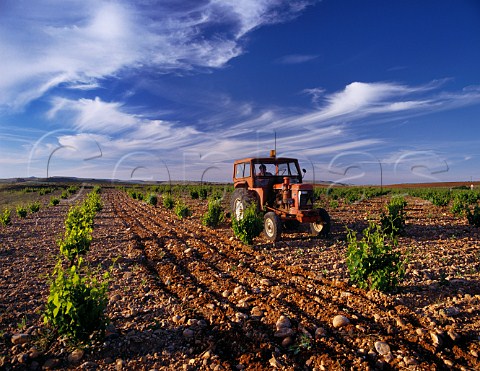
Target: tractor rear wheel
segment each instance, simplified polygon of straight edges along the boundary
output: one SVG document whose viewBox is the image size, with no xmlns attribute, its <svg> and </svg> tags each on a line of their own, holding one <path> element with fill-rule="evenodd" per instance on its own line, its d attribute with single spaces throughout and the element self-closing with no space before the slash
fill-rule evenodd
<svg viewBox="0 0 480 371">
<path fill-rule="evenodd" d="M 321 208 L 318 208 L 317 211 L 319 215 L 319 219 L 315 222 L 310 223 L 310 228 L 312 237 L 313 236 L 324 236 L 324 237 L 328 236 L 329 232 L 330 232 L 331 222 L 330 217 L 328 213 L 325 209 Z"/>
<path fill-rule="evenodd" d="M 238 188 L 233 191 L 231 202 L 231 208 L 232 212 L 231 217 L 237 220 L 243 219 L 244 211 L 251 203 L 255 203 L 258 210 L 258 202 L 255 193 L 244 188 Z"/>
<path fill-rule="evenodd" d="M 276 241 L 280 240 L 281 235 L 281 231 L 282 225 L 281 220 L 279 216 L 273 212 L 267 212 L 264 217 L 264 229 L 266 237 L 271 241 Z"/>
</svg>

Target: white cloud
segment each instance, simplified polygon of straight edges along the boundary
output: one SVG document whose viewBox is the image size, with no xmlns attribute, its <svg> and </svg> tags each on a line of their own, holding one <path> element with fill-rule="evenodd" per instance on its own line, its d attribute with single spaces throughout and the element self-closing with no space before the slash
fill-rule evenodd
<svg viewBox="0 0 480 371">
<path fill-rule="evenodd" d="M 347 85 L 343 90 L 329 94 L 323 93 L 323 103 L 320 95 L 323 90 L 306 89 L 302 92 L 311 94 L 317 103 L 317 109 L 303 114 L 284 117 L 272 123 L 276 128 L 312 126 L 313 127 L 339 121 L 346 122 L 368 117 L 371 122 L 374 115 L 394 115 L 398 119 L 400 113 L 405 117 L 421 114 L 426 114 L 473 104 L 480 102 L 480 89 L 474 88 L 459 92 L 442 92 L 437 89 L 447 80 L 441 80 L 417 86 L 410 86 L 389 82 L 375 82 L 371 83 L 361 82 L 353 82 Z"/>
<path fill-rule="evenodd" d="M 62 155 L 67 158 L 72 158 L 80 160 L 87 161 L 102 157 L 103 153 L 98 141 L 104 141 L 105 137 L 89 134 L 80 133 L 73 135 L 63 135 L 58 137 L 59 148 L 66 148 Z"/>
<path fill-rule="evenodd" d="M 74 127 L 80 135 L 68 135 L 62 134 L 58 136 L 60 145 L 83 148 L 85 139 L 92 144 L 92 135 L 96 137 L 101 147 L 107 147 L 105 155 L 109 157 L 117 157 L 127 152 L 143 150 L 168 151 L 197 143 L 196 136 L 200 133 L 192 127 L 186 126 L 178 126 L 173 123 L 160 120 L 152 120 L 126 112 L 122 104 L 118 102 L 104 102 L 98 97 L 93 100 L 87 99 L 71 100 L 59 98 L 53 101 L 53 106 L 48 115 L 50 119 L 64 119 L 69 118 L 71 121 L 70 126 Z"/>
<path fill-rule="evenodd" d="M 72 126 L 78 130 L 87 131 L 92 131 L 100 133 L 114 134 L 129 129 L 134 128 L 139 122 L 139 118 L 124 112 L 121 109 L 122 105 L 117 102 L 111 103 L 105 102 L 98 98 L 93 99 L 81 99 L 76 101 L 63 98 L 58 98 L 54 99 L 52 108 L 47 115 L 51 119 L 60 115 L 65 120 L 72 120 L 65 123 Z"/>
<path fill-rule="evenodd" d="M 263 25 L 284 21 L 299 13 L 309 2 L 296 1 L 291 4 L 278 0 L 212 1 L 184 4 L 170 2 L 138 3 L 123 1 L 111 2 L 107 0 L 72 0 L 68 2 L 51 0 L 39 0 L 28 4 L 7 0 L 4 11 L 0 12 L 0 48 L 2 55 L 0 62 L 0 106 L 19 109 L 44 94 L 50 89 L 63 83 L 72 88 L 85 89 L 95 87 L 98 79 L 117 75 L 126 69 L 148 66 L 161 73 L 172 71 L 187 70 L 199 67 L 216 68 L 224 66 L 228 61 L 242 53 L 241 38 L 250 31 Z"/>
<path fill-rule="evenodd" d="M 346 87 L 343 91 L 333 94 L 327 97 L 327 105 L 323 111 L 325 116 L 337 116 L 354 112 L 378 106 L 393 96 L 397 96 L 405 94 L 408 90 L 404 87 L 400 85 L 385 83 L 372 83 L 354 82 L 346 86 Z"/>
<path fill-rule="evenodd" d="M 322 97 L 323 97 L 325 93 L 325 89 L 321 88 L 307 88 L 309 89 L 305 89 L 301 92 L 303 93 L 311 96 L 312 102 L 313 104 L 317 105 L 320 101 Z"/>
<path fill-rule="evenodd" d="M 117 4 L 87 2 L 92 7 L 86 7 L 78 2 L 68 3 L 76 13 L 76 18 L 65 17 L 65 9 L 56 2 L 48 1 L 40 1 L 26 8 L 16 3 L 9 12 L 0 16 L 0 48 L 6 51 L 6 57 L 2 57 L 0 64 L 2 71 L 0 78 L 0 105 L 6 105 L 15 108 L 20 108 L 54 87 L 67 82 L 73 87 L 77 84 L 83 85 L 87 84 L 91 85 L 94 80 L 114 73 L 124 66 L 132 63 L 138 58 L 131 35 L 134 27 L 125 8 Z M 12 29 L 12 22 L 16 23 Z"/>
<path fill-rule="evenodd" d="M 417 109 L 429 106 L 430 101 L 403 101 L 399 102 L 394 102 L 390 104 L 388 104 L 381 108 L 381 112 L 386 112 L 391 111 L 389 112 L 404 111 L 416 109 Z"/>
<path fill-rule="evenodd" d="M 304 10 L 307 6 L 318 0 L 299 0 L 293 1 L 271 0 L 212 0 L 207 8 L 211 15 L 211 19 L 217 22 L 220 19 L 230 18 L 236 21 L 237 25 L 234 36 L 238 39 L 257 27 L 267 24 L 272 24 L 286 21 L 294 17 L 300 12 Z"/>
<path fill-rule="evenodd" d="M 290 64 L 299 64 L 307 62 L 315 59 L 319 56 L 315 55 L 291 54 L 293 55 L 287 55 L 280 58 L 276 60 L 276 63 L 289 65 Z"/>
<path fill-rule="evenodd" d="M 354 82 L 346 86 L 344 90 L 332 94 L 326 95 L 324 99 L 326 103 L 319 106 L 317 110 L 295 117 L 282 120 L 275 124 L 281 127 L 292 126 L 317 125 L 331 120 L 335 120 L 352 118 L 367 114 L 373 109 L 379 112 L 385 104 L 391 104 L 390 99 L 407 94 L 409 89 L 401 85 L 389 83 L 372 83 Z"/>
<path fill-rule="evenodd" d="M 90 82 L 88 81 L 72 82 L 67 85 L 68 88 L 76 90 L 92 90 L 100 88 L 101 86 L 98 82 L 94 80 L 90 80 Z"/>
</svg>

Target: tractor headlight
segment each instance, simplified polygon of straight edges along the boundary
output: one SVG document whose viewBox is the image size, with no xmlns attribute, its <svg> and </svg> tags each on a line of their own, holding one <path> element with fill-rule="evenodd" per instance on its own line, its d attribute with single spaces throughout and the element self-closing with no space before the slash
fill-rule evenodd
<svg viewBox="0 0 480 371">
<path fill-rule="evenodd" d="M 306 204 L 307 192 L 305 191 L 299 191 L 298 194 L 298 205 L 300 205 L 300 207 L 304 206 Z"/>
</svg>

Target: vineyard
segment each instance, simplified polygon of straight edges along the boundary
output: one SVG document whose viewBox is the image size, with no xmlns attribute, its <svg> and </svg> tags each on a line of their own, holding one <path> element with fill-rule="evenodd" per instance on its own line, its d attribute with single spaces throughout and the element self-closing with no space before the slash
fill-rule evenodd
<svg viewBox="0 0 480 371">
<path fill-rule="evenodd" d="M 261 234 L 246 245 L 232 230 L 230 215 L 231 186 L 172 186 L 80 187 L 60 185 L 21 187 L 17 185 L 0 189 L 0 369 L 13 370 L 57 369 L 152 370 L 340 370 L 351 369 L 480 370 L 480 235 L 480 192 L 464 188 L 413 188 L 405 189 L 345 187 L 316 189 L 317 204 L 329 211 L 333 223 L 328 238 L 312 238 L 304 226 L 286 225 L 280 242 L 271 243 Z"/>
</svg>

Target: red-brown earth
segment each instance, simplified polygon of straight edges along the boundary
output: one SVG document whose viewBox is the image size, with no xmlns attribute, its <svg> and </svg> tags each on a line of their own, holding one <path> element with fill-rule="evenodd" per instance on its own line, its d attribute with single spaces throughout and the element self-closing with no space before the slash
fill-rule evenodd
<svg viewBox="0 0 480 371">
<path fill-rule="evenodd" d="M 406 276 L 396 293 L 388 294 L 360 289 L 350 284 L 346 262 L 346 227 L 360 231 L 383 210 L 390 196 L 384 196 L 350 205 L 344 204 L 329 210 L 333 223 L 330 237 L 326 239 L 310 238 L 304 231 L 286 231 L 281 242 L 273 244 L 260 236 L 251 247 L 244 245 L 233 236 L 228 220 L 215 230 L 204 226 L 200 220 L 207 207 L 206 201 L 184 199 L 194 215 L 182 220 L 161 205 L 154 207 L 133 199 L 120 190 L 103 188 L 102 192 L 103 208 L 96 216 L 91 249 L 87 257 L 94 266 L 100 264 L 106 269 L 118 258 L 112 271 L 107 312 L 110 322 L 105 340 L 97 341 L 81 350 L 73 350 L 62 338 L 47 344 L 42 339 L 44 332 L 42 314 L 48 295 L 47 275 L 53 270 L 59 253 L 56 242 L 63 234 L 63 225 L 70 203 L 66 201 L 55 207 L 47 207 L 45 198 L 39 212 L 20 219 L 12 213 L 12 224 L 0 229 L 0 369 L 58 369 L 153 370 L 324 370 L 363 369 L 480 370 L 480 258 L 478 229 L 468 225 L 465 218 L 454 217 L 447 208 L 437 207 L 424 200 L 408 197 L 405 235 L 399 238 L 398 250 L 409 257 Z M 348 323 L 335 328 L 333 320 L 338 314 L 348 318 Z"/>
</svg>

